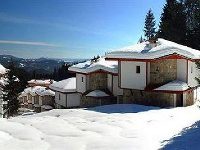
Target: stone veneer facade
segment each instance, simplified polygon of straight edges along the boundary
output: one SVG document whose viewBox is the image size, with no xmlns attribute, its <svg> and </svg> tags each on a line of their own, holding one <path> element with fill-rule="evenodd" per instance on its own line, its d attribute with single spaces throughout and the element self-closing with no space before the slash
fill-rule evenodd
<svg viewBox="0 0 200 150">
<path fill-rule="evenodd" d="M 88 83 L 88 87 L 87 90 L 93 90 L 102 89 L 106 89 L 107 87 L 107 73 L 95 73 L 88 75 L 88 81 L 89 79 Z"/>
<path fill-rule="evenodd" d="M 91 97 L 87 97 L 84 95 L 83 95 L 80 102 L 80 106 L 83 107 L 92 107 L 104 105 L 116 104 L 117 103 L 117 99 L 115 97 L 99 98 Z"/>
<path fill-rule="evenodd" d="M 156 106 L 163 107 L 167 107 L 174 106 L 174 94 L 168 93 L 163 93 L 149 92 L 145 91 L 135 90 L 124 89 L 123 92 L 123 103 L 132 103 L 146 105 Z"/>
<path fill-rule="evenodd" d="M 150 62 L 150 84 L 160 84 L 164 83 L 163 84 L 171 81 L 176 80 L 177 76 L 177 60 L 175 59 L 166 59 L 164 60 L 159 60 L 154 62 Z"/>
<path fill-rule="evenodd" d="M 106 73 L 93 73 L 88 75 L 87 76 L 87 91 L 98 90 L 108 90 L 108 74 Z M 117 98 L 112 96 L 110 97 L 94 98 L 96 97 L 87 97 L 85 96 L 86 92 L 85 94 L 81 96 L 80 105 L 80 107 L 91 107 L 104 105 L 115 104 L 117 103 Z"/>
<path fill-rule="evenodd" d="M 123 92 L 124 92 L 123 97 L 123 103 L 132 103 L 146 105 L 156 106 L 163 107 L 172 107 L 176 105 L 177 105 L 177 101 L 174 101 L 178 99 L 176 99 L 179 94 L 168 93 L 154 92 L 142 91 L 138 90 L 134 90 L 124 89 Z M 185 93 L 185 106 L 189 106 L 194 104 L 194 92 L 193 90 Z M 175 96 L 176 94 L 176 98 Z"/>
<path fill-rule="evenodd" d="M 190 91 L 186 92 L 186 106 L 189 106 L 194 104 L 194 91 Z"/>
</svg>

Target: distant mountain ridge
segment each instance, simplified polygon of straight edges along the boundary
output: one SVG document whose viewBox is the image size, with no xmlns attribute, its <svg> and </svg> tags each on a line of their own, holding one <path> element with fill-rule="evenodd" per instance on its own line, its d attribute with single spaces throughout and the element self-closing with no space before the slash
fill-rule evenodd
<svg viewBox="0 0 200 150">
<path fill-rule="evenodd" d="M 31 72 L 35 71 L 42 74 L 51 73 L 54 71 L 54 68 L 59 68 L 62 64 L 67 63 L 69 64 L 81 62 L 85 61 L 87 59 L 69 59 L 65 58 L 61 59 L 53 58 L 43 58 L 45 57 L 35 59 L 31 58 L 29 59 L 21 58 L 10 55 L 0 55 L 0 64 L 1 64 L 6 67 L 10 64 L 9 63 L 11 60 L 15 62 L 16 66 L 24 69 L 29 72 Z"/>
</svg>

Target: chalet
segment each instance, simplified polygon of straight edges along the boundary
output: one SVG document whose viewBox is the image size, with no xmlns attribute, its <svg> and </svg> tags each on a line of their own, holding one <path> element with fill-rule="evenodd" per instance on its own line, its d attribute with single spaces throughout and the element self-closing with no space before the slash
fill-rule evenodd
<svg viewBox="0 0 200 150">
<path fill-rule="evenodd" d="M 45 107 L 48 110 L 54 106 L 54 99 L 55 93 L 49 89 L 45 87 L 41 86 L 36 86 L 32 87 L 25 88 L 24 91 L 20 94 L 19 99 L 21 103 L 21 107 L 22 107 L 35 110 L 37 112 L 43 111 L 46 110 Z"/>
<path fill-rule="evenodd" d="M 199 76 L 199 71 L 197 68 L 196 62 L 200 60 L 200 51 L 191 48 L 169 41 L 162 39 L 158 39 L 154 41 L 148 41 L 114 51 L 111 52 L 106 55 L 106 60 L 111 61 L 118 61 L 119 86 L 123 91 L 123 103 L 134 103 L 147 105 L 151 105 L 163 107 L 168 107 L 185 106 L 192 105 L 197 99 L 197 91 L 198 83 L 195 78 Z"/>
<path fill-rule="evenodd" d="M 105 56 L 94 60 L 90 60 L 83 63 L 80 63 L 69 68 L 69 70 L 76 73 L 76 92 L 80 94 L 80 106 L 83 107 L 89 107 L 115 103 L 119 102 L 121 97 L 122 97 L 123 92 L 118 86 L 118 62 L 116 61 L 105 61 Z"/>
</svg>

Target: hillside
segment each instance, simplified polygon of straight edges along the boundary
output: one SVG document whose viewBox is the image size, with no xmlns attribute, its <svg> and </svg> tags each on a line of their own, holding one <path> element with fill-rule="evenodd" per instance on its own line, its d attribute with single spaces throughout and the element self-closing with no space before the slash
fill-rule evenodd
<svg viewBox="0 0 200 150">
<path fill-rule="evenodd" d="M 111 105 L 98 107 L 90 109 L 56 109 L 51 111 L 33 115 L 17 117 L 6 120 L 7 119 L 0 119 L 0 141 L 1 149 L 12 150 L 53 150 L 55 149 L 64 150 L 68 149 L 73 150 L 103 150 L 107 149 L 112 150 L 147 150 L 145 149 L 152 150 L 163 148 L 168 149 L 175 149 L 181 146 L 176 144 L 167 145 L 176 141 L 176 135 L 182 136 L 182 131 L 184 131 L 182 139 L 177 141 L 187 147 L 192 143 L 196 143 L 195 147 L 196 149 L 200 148 L 199 139 L 198 137 L 192 136 L 192 140 L 186 140 L 189 136 L 185 136 L 184 132 L 188 132 L 194 128 L 192 125 L 196 122 L 200 120 L 200 109 L 196 105 L 187 107 L 167 109 L 160 109 L 156 107 L 150 107 L 138 105 L 130 105 L 123 104 L 119 105 Z M 199 131 L 199 124 L 195 130 Z M 190 136 L 196 134 L 189 134 Z M 187 128 L 192 126 L 193 128 Z"/>
<path fill-rule="evenodd" d="M 31 72 L 34 70 L 37 72 L 41 73 L 52 73 L 54 70 L 54 68 L 58 68 L 64 63 L 70 63 L 83 61 L 85 59 L 61 59 L 45 58 L 31 59 L 27 59 L 15 57 L 11 55 L 0 55 L 0 64 L 1 64 L 6 67 L 7 67 L 9 63 L 11 60 L 14 61 L 17 66 L 17 67 L 24 68 L 26 71 Z"/>
</svg>

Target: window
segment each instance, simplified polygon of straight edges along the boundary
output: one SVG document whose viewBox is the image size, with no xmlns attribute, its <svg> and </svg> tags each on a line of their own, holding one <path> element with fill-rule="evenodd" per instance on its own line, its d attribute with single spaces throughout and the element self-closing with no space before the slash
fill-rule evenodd
<svg viewBox="0 0 200 150">
<path fill-rule="evenodd" d="M 156 71 L 159 72 L 159 67 L 156 67 Z"/>
<path fill-rule="evenodd" d="M 136 66 L 136 73 L 138 73 L 139 75 L 140 71 L 140 66 Z"/>
<path fill-rule="evenodd" d="M 191 73 L 193 73 L 193 67 L 191 65 Z"/>
<path fill-rule="evenodd" d="M 85 82 L 83 80 L 83 76 L 81 79 L 82 79 L 82 82 Z"/>
</svg>

